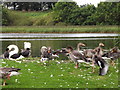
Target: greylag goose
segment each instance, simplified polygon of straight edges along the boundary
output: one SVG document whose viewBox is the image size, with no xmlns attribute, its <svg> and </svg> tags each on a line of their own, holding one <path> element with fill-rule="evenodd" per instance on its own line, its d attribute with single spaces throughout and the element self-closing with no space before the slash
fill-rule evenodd
<svg viewBox="0 0 120 90">
<path fill-rule="evenodd" d="M 99 43 L 99 46 L 94 49 L 94 51 L 95 51 L 97 55 L 102 56 L 104 54 L 103 51 L 102 47 L 104 47 L 104 44 L 103 43 Z"/>
<path fill-rule="evenodd" d="M 66 50 L 68 52 L 68 56 L 73 62 L 74 60 L 75 66 L 75 68 L 78 68 L 79 63 L 78 60 L 81 60 L 83 62 L 87 62 L 87 59 L 83 56 L 85 55 L 82 55 L 79 51 L 75 50 L 74 51 L 72 47 L 67 47 Z"/>
<path fill-rule="evenodd" d="M 57 54 L 57 52 L 54 52 L 51 48 L 51 47 L 42 46 L 41 49 L 41 61 L 52 60 L 54 60 L 55 57 L 59 57 Z"/>
<path fill-rule="evenodd" d="M 82 52 L 81 47 L 87 46 L 83 43 L 78 43 L 77 46 L 77 50 L 82 53 L 83 51 Z"/>
<path fill-rule="evenodd" d="M 120 59 L 120 49 L 119 51 L 118 47 L 115 47 L 113 48 L 102 56 L 105 57 L 106 57 L 111 59 L 112 63 L 110 63 L 114 66 L 115 65 L 114 61 L 118 59 L 119 57 Z"/>
<path fill-rule="evenodd" d="M 4 87 L 6 84 L 6 79 L 10 79 L 11 76 L 17 75 L 21 74 L 17 71 L 22 70 L 18 68 L 0 68 L 0 78 L 3 79 L 4 79 L 3 84 Z"/>
</svg>

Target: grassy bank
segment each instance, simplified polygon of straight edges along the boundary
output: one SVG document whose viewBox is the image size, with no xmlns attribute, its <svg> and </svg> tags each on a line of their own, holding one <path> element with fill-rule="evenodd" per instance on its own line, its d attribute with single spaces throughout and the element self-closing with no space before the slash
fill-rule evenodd
<svg viewBox="0 0 120 90">
<path fill-rule="evenodd" d="M 120 32 L 120 29 L 119 31 L 118 26 L 5 26 L 7 27 L 2 27 L 2 31 L 0 32 L 5 33 L 116 33 Z"/>
<path fill-rule="evenodd" d="M 19 71 L 23 74 L 19 74 L 21 75 L 11 77 L 11 80 L 7 80 L 7 85 L 2 88 L 118 88 L 118 63 L 113 67 L 114 66 L 110 66 L 107 75 L 103 76 L 99 76 L 98 73 L 98 69 L 97 65 L 94 73 L 91 72 L 93 68 L 88 65 L 84 64 L 80 64 L 80 67 L 77 69 L 74 68 L 74 63 L 67 60 L 63 61 L 59 60 L 60 61 L 55 60 L 53 61 L 47 62 L 46 61 L 47 65 L 45 65 L 39 61 L 41 59 L 37 58 L 29 58 L 31 59 L 26 59 L 22 60 L 19 62 L 12 61 L 8 60 L 2 60 L 2 67 L 12 67 L 21 68 L 21 71 Z"/>
</svg>

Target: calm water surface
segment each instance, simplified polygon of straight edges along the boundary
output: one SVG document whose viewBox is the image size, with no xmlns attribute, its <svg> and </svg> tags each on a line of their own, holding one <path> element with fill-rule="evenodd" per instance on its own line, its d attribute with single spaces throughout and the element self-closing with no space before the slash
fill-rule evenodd
<svg viewBox="0 0 120 90">
<path fill-rule="evenodd" d="M 2 33 L 4 34 L 0 34 L 0 43 L 2 43 L 2 48 L 0 48 L 2 50 L 2 54 L 3 53 L 8 45 L 12 44 L 16 44 L 19 48 L 19 49 L 23 49 L 23 43 L 26 41 L 31 42 L 32 46 L 32 56 L 40 56 L 40 49 L 43 45 L 46 46 L 51 46 L 53 50 L 54 49 L 58 49 L 63 48 L 68 46 L 72 46 L 76 49 L 77 44 L 80 42 L 87 44 L 85 45 L 87 46 L 83 48 L 93 48 L 97 47 L 100 42 L 104 43 L 105 45 L 104 49 L 108 49 L 113 47 L 116 43 L 115 43 L 117 39 L 118 34 L 106 33 L 108 34 L 94 33 L 82 33 L 78 34 L 80 33 L 74 34 L 76 33 L 70 34 L 45 34 L 29 33 Z"/>
</svg>

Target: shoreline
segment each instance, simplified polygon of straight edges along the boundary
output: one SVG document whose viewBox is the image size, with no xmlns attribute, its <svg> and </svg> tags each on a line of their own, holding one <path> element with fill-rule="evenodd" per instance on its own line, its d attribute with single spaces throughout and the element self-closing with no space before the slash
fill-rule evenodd
<svg viewBox="0 0 120 90">
<path fill-rule="evenodd" d="M 2 31 L 0 33 L 56 33 L 54 34 L 59 33 L 64 33 L 62 34 L 67 33 L 120 33 L 119 28 L 119 26 L 2 26 L 1 29 Z"/>
</svg>

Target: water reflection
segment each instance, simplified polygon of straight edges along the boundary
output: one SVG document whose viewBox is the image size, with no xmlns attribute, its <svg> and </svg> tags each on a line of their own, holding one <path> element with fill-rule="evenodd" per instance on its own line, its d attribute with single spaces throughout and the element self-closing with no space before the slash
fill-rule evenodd
<svg viewBox="0 0 120 90">
<path fill-rule="evenodd" d="M 22 40 L 27 41 L 40 40 L 103 40 L 108 39 L 106 40 L 110 39 L 114 39 L 112 38 L 67 38 L 65 39 L 0 39 L 0 41 L 24 41 Z"/>
<path fill-rule="evenodd" d="M 0 43 L 2 43 L 2 49 L 0 46 L 0 50 L 2 50 L 2 54 L 3 53 L 8 45 L 12 44 L 16 44 L 19 48 L 19 49 L 23 49 L 23 43 L 26 41 L 31 42 L 32 46 L 32 56 L 38 56 L 36 57 L 40 56 L 40 48 L 45 45 L 45 46 L 49 46 L 53 49 L 59 49 L 69 46 L 75 47 L 73 48 L 76 49 L 76 47 L 79 42 L 87 44 L 85 45 L 87 46 L 82 48 L 92 48 L 90 49 L 97 47 L 100 42 L 104 43 L 105 45 L 104 49 L 109 49 L 115 46 L 115 41 L 117 40 L 116 37 L 117 39 L 117 34 L 100 34 L 96 33 L 92 34 L 88 33 L 72 34 L 43 34 L 23 33 L 17 34 L 19 33 L 4 33 L 0 36 L 1 40 L 0 38 Z"/>
<path fill-rule="evenodd" d="M 110 33 L 104 33 L 106 34 L 102 33 L 79 33 L 65 34 L 58 34 L 52 33 L 46 34 L 42 33 L 44 34 L 38 33 L 2 33 L 4 34 L 0 35 L 0 38 L 25 38 L 38 37 L 36 38 L 41 37 L 106 37 L 110 36 L 115 37 L 113 36 L 118 36 L 118 34 Z"/>
</svg>

